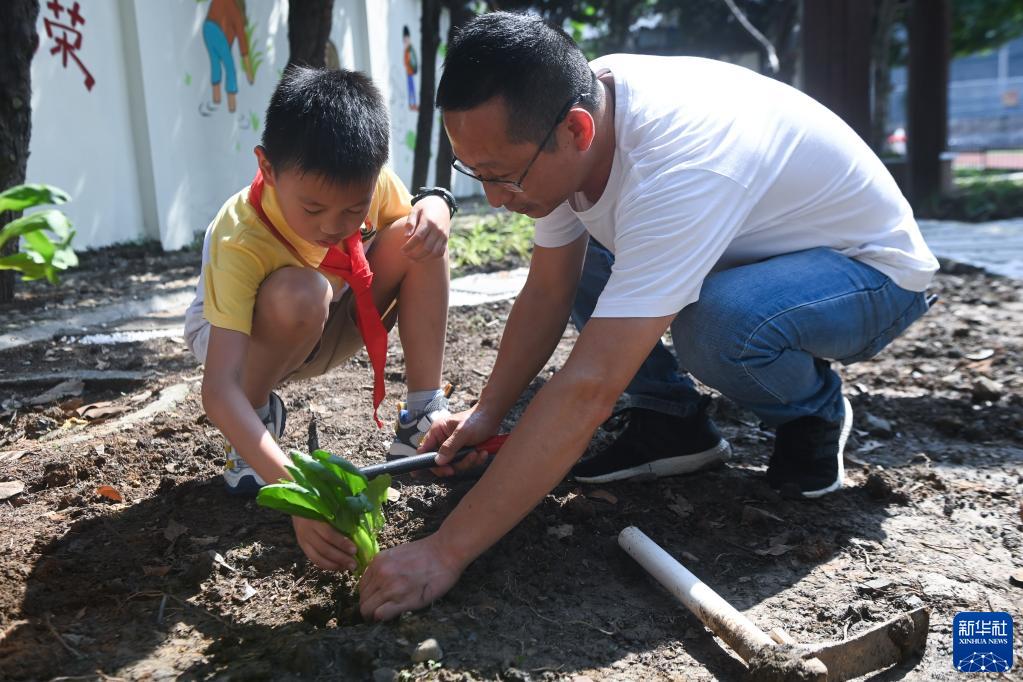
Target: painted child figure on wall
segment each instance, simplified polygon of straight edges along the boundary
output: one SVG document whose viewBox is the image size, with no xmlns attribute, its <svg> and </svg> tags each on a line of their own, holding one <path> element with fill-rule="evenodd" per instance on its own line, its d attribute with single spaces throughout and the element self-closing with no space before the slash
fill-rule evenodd
<svg viewBox="0 0 1023 682">
<path fill-rule="evenodd" d="M 403 60 L 406 76 L 407 86 L 408 108 L 412 111 L 418 111 L 418 107 L 415 81 L 414 77 L 418 71 L 418 61 L 416 53 L 412 45 L 410 31 L 407 25 L 403 26 L 402 37 L 404 49 L 403 52 Z"/>
<path fill-rule="evenodd" d="M 254 83 L 255 72 L 249 50 L 249 43 L 246 31 L 246 18 L 244 0 L 210 0 L 210 6 L 203 27 L 203 39 L 209 55 L 211 68 L 212 102 L 214 107 L 219 105 L 222 99 L 221 82 L 226 79 L 227 104 L 229 112 L 234 113 L 236 109 L 236 94 L 238 90 L 236 69 L 232 50 L 233 44 L 237 39 L 243 67 L 247 79 L 250 84 Z"/>
</svg>

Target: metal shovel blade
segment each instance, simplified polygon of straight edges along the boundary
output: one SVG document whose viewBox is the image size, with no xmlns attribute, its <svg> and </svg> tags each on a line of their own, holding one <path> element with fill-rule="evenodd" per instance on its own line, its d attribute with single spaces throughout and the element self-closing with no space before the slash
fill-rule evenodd
<svg viewBox="0 0 1023 682">
<path fill-rule="evenodd" d="M 929 625 L 929 610 L 925 605 L 843 641 L 809 645 L 797 645 L 796 649 L 805 657 L 814 657 L 823 662 L 827 669 L 829 682 L 834 682 L 852 679 L 872 672 L 876 672 L 905 661 L 923 649 L 926 643 Z"/>
</svg>

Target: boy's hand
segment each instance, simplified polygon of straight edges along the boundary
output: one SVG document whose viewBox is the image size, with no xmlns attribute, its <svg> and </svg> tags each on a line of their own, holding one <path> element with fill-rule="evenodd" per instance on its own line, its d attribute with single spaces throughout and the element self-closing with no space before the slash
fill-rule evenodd
<svg viewBox="0 0 1023 682">
<path fill-rule="evenodd" d="M 355 558 L 356 547 L 352 541 L 324 522 L 298 517 L 292 517 L 296 536 L 299 545 L 311 562 L 322 569 L 340 571 L 346 570 L 355 571 L 357 566 Z"/>
<path fill-rule="evenodd" d="M 450 229 L 450 211 L 447 203 L 440 197 L 428 196 L 416 203 L 405 223 L 405 234 L 408 239 L 401 249 L 404 255 L 414 261 L 421 261 L 445 256 Z"/>
</svg>

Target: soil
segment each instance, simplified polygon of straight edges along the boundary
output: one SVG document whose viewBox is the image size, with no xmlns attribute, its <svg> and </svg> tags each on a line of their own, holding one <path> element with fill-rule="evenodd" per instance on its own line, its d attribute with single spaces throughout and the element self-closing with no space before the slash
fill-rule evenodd
<svg viewBox="0 0 1023 682">
<path fill-rule="evenodd" d="M 313 569 L 296 546 L 287 517 L 223 493 L 223 440 L 204 416 L 198 393 L 201 371 L 178 338 L 86 347 L 61 337 L 0 353 L 0 491 L 18 481 L 25 487 L 0 505 L 0 680 L 77 679 L 625 680 L 740 679 L 746 668 L 617 546 L 616 535 L 635 524 L 763 629 L 781 628 L 800 642 L 842 639 L 922 604 L 931 608 L 931 630 L 924 655 L 877 679 L 952 680 L 951 630 L 953 614 L 966 610 L 1021 612 L 1022 588 L 1009 577 L 1023 567 L 1023 309 L 1018 282 L 952 266 L 935 281 L 940 300 L 928 315 L 874 360 L 841 369 L 857 419 L 847 453 L 848 485 L 814 503 L 781 500 L 762 479 L 774 437 L 750 414 L 719 397 L 715 418 L 736 450 L 729 466 L 699 475 L 593 487 L 564 482 L 504 539 L 470 566 L 456 589 L 428 609 L 382 625 L 361 622 L 353 578 Z M 15 304 L 0 309 L 8 330 L 129 297 L 179 287 L 195 276 L 196 253 L 164 254 L 143 246 L 109 250 L 87 258 L 60 289 L 26 286 Z M 290 413 L 283 445 L 304 449 L 309 422 L 316 419 L 320 445 L 363 465 L 382 460 L 389 431 L 374 429 L 370 416 L 371 375 L 364 354 L 320 379 L 281 388 Z M 492 364 L 510 303 L 452 310 L 446 377 L 456 385 L 455 409 L 471 404 Z M 400 485 L 381 542 L 387 547 L 431 533 L 472 483 Z M 20 373 L 96 369 L 122 372 L 119 380 L 86 379 L 79 395 L 31 407 L 32 398 L 60 382 L 15 383 Z M 527 399 L 565 361 L 575 335 L 571 330 L 510 417 L 509 428 Z M 389 400 L 401 397 L 403 356 L 393 333 L 387 375 Z M 425 653 L 439 660 L 413 661 L 415 648 L 432 637 L 440 649 Z M 101 404 L 82 418 L 76 409 Z M 612 436 L 598 431 L 595 444 Z"/>
</svg>

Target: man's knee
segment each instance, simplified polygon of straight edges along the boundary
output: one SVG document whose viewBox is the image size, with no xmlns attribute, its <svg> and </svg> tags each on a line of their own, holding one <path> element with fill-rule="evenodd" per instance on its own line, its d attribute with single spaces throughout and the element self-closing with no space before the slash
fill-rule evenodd
<svg viewBox="0 0 1023 682">
<path fill-rule="evenodd" d="M 683 309 L 676 318 L 671 327 L 674 346 L 682 366 L 699 377 L 702 369 L 712 372 L 714 368 L 723 365 L 734 365 L 741 361 L 749 339 L 755 330 L 755 323 L 749 312 L 729 299 L 716 297 L 705 291 L 699 300 Z"/>
<path fill-rule="evenodd" d="M 325 277 L 316 271 L 308 268 L 288 267 L 273 272 L 261 285 L 257 297 L 255 322 L 266 329 L 269 324 L 274 331 L 288 333 L 319 332 L 326 321 L 332 296 L 332 287 Z"/>
</svg>

